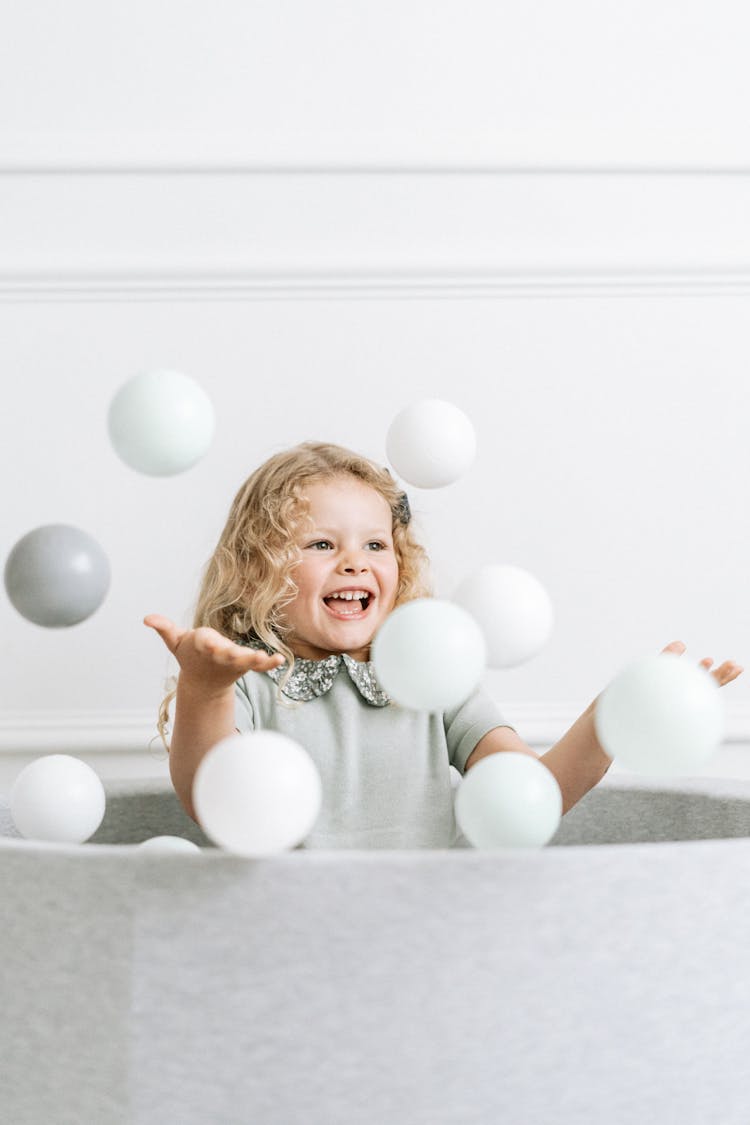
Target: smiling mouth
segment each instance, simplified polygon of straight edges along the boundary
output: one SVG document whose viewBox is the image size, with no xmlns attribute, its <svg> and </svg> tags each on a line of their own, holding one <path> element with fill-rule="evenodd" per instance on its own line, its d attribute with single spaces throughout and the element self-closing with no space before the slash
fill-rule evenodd
<svg viewBox="0 0 750 1125">
<path fill-rule="evenodd" d="M 323 601 L 328 611 L 338 619 L 359 619 L 364 616 L 374 599 L 370 594 L 364 594 L 358 598 L 343 598 L 337 595 L 327 596 Z"/>
</svg>

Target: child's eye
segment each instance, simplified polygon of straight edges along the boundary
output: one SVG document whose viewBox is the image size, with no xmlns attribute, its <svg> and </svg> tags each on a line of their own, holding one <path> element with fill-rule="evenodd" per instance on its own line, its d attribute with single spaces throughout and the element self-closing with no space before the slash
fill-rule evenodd
<svg viewBox="0 0 750 1125">
<path fill-rule="evenodd" d="M 309 543 L 307 548 L 319 552 L 334 549 L 333 542 L 326 540 L 320 540 Z M 387 549 L 387 545 L 383 541 L 374 540 L 367 543 L 368 550 L 372 550 L 377 552 L 382 551 Z"/>
</svg>

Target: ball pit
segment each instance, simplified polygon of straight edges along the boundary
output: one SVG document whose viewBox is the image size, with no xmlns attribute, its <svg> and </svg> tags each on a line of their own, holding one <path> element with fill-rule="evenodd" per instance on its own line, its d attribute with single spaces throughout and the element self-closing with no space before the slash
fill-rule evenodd
<svg viewBox="0 0 750 1125">
<path fill-rule="evenodd" d="M 322 852 L 302 849 L 259 860 L 243 860 L 212 847 L 164 783 L 108 783 L 106 816 L 91 842 L 79 846 L 15 840 L 8 810 L 0 808 L 0 849 L 3 1117 L 17 1123 L 145 1125 L 222 1123 L 368 1125 L 390 1122 L 475 1125 L 496 1121 L 555 1123 L 662 1121 L 744 1123 L 747 1114 L 750 989 L 750 782 L 715 780 L 612 779 L 596 788 L 565 817 L 550 847 L 531 851 Z M 150 836 L 180 835 L 204 846 L 200 854 L 152 853 L 135 845 Z"/>
</svg>

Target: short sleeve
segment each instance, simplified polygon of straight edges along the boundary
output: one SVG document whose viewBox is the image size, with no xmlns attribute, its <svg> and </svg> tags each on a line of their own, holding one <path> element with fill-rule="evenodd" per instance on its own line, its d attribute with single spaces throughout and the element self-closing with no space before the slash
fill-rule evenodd
<svg viewBox="0 0 750 1125">
<path fill-rule="evenodd" d="M 499 707 L 495 701 L 484 689 L 480 688 L 475 691 L 465 702 L 443 714 L 443 720 L 451 765 L 463 774 L 467 760 L 479 741 L 491 730 L 498 727 L 509 727 L 515 729 L 505 720 Z"/>
<path fill-rule="evenodd" d="M 255 728 L 254 712 L 245 680 L 243 676 L 235 685 L 235 726 L 240 733 L 252 732 Z"/>
</svg>

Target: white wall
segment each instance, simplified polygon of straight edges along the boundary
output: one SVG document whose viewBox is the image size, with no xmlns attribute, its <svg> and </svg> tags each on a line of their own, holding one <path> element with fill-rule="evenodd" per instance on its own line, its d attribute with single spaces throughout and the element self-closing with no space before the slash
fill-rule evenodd
<svg viewBox="0 0 750 1125">
<path fill-rule="evenodd" d="M 750 144 L 745 124 L 750 82 L 745 62 L 746 20 L 741 3 L 573 4 L 345 3 L 134 3 L 121 11 L 74 0 L 63 9 L 33 3 L 14 11 L 0 69 L 0 367 L 5 393 L 0 425 L 4 477 L 0 553 L 38 523 L 71 522 L 95 534 L 111 558 L 114 584 L 103 608 L 85 624 L 54 632 L 28 624 L 0 599 L 0 750 L 145 749 L 168 662 L 141 617 L 158 609 L 187 622 L 199 575 L 240 481 L 270 452 L 310 437 L 340 441 L 383 461 L 386 426 L 403 405 L 424 394 L 451 399 L 468 412 L 478 429 L 479 455 L 472 473 L 446 491 L 411 493 L 443 594 L 480 561 L 514 562 L 543 579 L 555 602 L 558 626 L 547 650 L 521 670 L 487 674 L 490 686 L 529 741 L 550 743 L 624 662 L 680 636 L 693 654 L 750 661 L 748 650 L 748 305 L 750 290 Z M 113 392 L 130 374 L 156 366 L 178 367 L 200 379 L 218 409 L 219 434 L 209 457 L 187 474 L 162 481 L 139 476 L 118 461 L 108 444 L 104 418 Z M 727 691 L 730 738 L 750 742 L 750 680 Z"/>
</svg>

